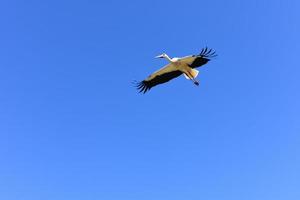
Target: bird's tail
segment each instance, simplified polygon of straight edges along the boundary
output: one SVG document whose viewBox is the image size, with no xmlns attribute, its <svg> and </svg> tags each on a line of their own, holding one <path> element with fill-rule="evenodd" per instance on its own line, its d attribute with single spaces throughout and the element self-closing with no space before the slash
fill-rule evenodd
<svg viewBox="0 0 300 200">
<path fill-rule="evenodd" d="M 189 72 L 193 77 L 194 79 L 198 76 L 199 72 L 199 71 L 195 69 L 191 69 Z M 183 73 L 186 79 L 191 79 L 184 73 Z"/>
</svg>

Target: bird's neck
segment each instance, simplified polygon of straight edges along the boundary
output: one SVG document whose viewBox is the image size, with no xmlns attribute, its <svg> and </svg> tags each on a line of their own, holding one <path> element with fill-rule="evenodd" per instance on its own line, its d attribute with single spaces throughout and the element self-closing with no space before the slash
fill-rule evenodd
<svg viewBox="0 0 300 200">
<path fill-rule="evenodd" d="M 169 62 L 173 62 L 171 58 L 167 55 L 165 55 L 165 57 Z"/>
</svg>

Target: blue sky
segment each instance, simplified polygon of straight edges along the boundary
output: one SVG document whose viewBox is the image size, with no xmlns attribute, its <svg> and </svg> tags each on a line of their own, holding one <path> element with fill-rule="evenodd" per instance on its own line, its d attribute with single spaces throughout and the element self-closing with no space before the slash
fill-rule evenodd
<svg viewBox="0 0 300 200">
<path fill-rule="evenodd" d="M 192 200 L 253 200 L 293 200 L 300 199 L 300 138 L 299 51 L 300 3 L 296 1 L 240 1 L 236 0 L 192 1 L 12 1 L 0 3 L 0 180 L 0 199 L 11 200 L 64 200 L 68 199 L 145 200 L 187 199 Z M 215 49 L 219 56 L 200 69 L 198 88 L 181 76 L 169 83 L 154 88 L 145 95 L 138 94 L 130 81 L 143 79 L 167 62 L 153 57 L 163 52 L 175 57 L 198 53 L 205 46 Z"/>
</svg>

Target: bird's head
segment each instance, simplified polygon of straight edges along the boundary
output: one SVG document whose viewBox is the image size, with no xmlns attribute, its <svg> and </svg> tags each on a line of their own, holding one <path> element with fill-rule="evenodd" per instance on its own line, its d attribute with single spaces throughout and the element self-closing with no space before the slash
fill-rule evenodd
<svg viewBox="0 0 300 200">
<path fill-rule="evenodd" d="M 161 54 L 155 57 L 156 58 L 166 58 L 167 57 L 166 53 L 162 53 L 164 54 Z"/>
</svg>

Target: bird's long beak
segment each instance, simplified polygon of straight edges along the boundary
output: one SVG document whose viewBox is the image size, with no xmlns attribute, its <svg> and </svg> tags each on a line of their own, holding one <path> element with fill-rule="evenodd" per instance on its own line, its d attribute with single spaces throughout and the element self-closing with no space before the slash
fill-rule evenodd
<svg viewBox="0 0 300 200">
<path fill-rule="evenodd" d="M 163 58 L 163 55 L 162 54 L 155 57 L 156 58 Z"/>
</svg>

